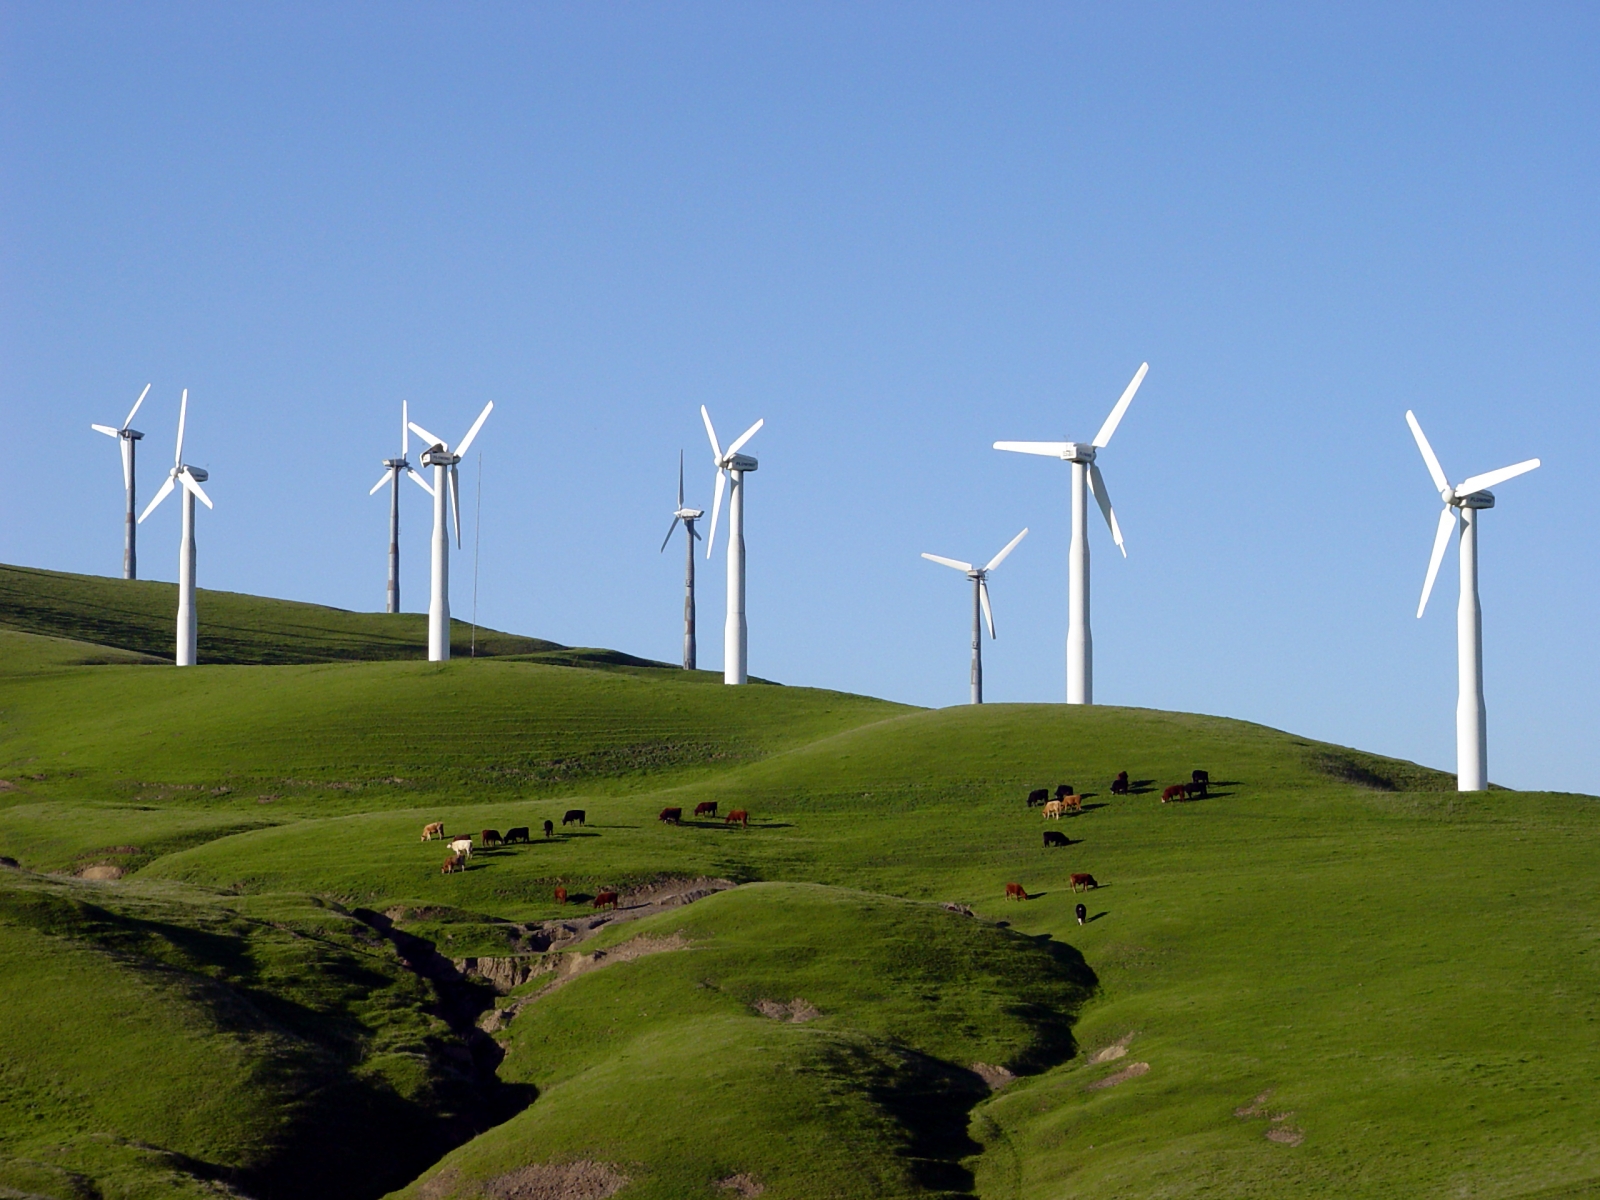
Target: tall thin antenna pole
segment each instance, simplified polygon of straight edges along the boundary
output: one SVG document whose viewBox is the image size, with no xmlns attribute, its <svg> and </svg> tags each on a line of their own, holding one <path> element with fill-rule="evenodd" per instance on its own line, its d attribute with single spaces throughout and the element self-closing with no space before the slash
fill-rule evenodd
<svg viewBox="0 0 1600 1200">
<path fill-rule="evenodd" d="M 481 538 L 482 454 L 481 450 L 479 454 L 476 493 L 476 507 L 474 523 L 474 560 L 472 628 L 470 657 L 475 657 L 476 637 L 476 619 L 478 599 L 479 553 Z"/>
</svg>

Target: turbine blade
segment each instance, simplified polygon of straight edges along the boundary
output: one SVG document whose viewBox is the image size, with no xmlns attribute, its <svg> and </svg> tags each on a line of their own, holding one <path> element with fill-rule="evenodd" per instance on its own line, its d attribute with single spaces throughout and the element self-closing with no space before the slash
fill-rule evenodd
<svg viewBox="0 0 1600 1200">
<path fill-rule="evenodd" d="M 448 470 L 449 494 L 452 515 L 458 548 L 462 546 L 459 504 L 459 480 L 458 471 L 456 465 L 451 465 Z"/>
<path fill-rule="evenodd" d="M 726 451 L 726 456 L 730 457 L 738 452 L 764 425 L 764 418 L 759 420 L 742 434 Z"/>
<path fill-rule="evenodd" d="M 680 470 L 679 474 L 677 503 L 680 510 L 684 507 L 684 452 L 680 448 Z"/>
<path fill-rule="evenodd" d="M 138 523 L 142 523 L 161 503 L 174 489 L 175 485 L 173 477 L 169 475 L 138 519 Z"/>
<path fill-rule="evenodd" d="M 726 473 L 719 468 L 717 473 L 711 525 L 707 542 L 707 559 L 711 557 L 713 550 L 719 515 L 727 479 Z"/>
<path fill-rule="evenodd" d="M 151 389 L 152 385 L 148 383 L 135 403 L 121 427 L 127 429 Z"/>
<path fill-rule="evenodd" d="M 974 568 L 972 564 L 924 552 L 920 555 L 925 559 L 965 572 L 971 572 Z"/>
<path fill-rule="evenodd" d="M 131 488 L 133 482 L 132 443 L 131 439 L 119 438 L 122 464 L 125 484 L 125 488 Z"/>
<path fill-rule="evenodd" d="M 1450 491 L 1450 484 L 1431 446 L 1425 436 L 1418 421 L 1411 410 L 1406 410 L 1406 419 L 1432 479 L 1441 494 Z"/>
<path fill-rule="evenodd" d="M 392 476 L 392 471 L 386 470 L 385 473 L 369 491 L 369 495 L 375 494 L 382 487 L 391 482 Z"/>
<path fill-rule="evenodd" d="M 402 400 L 402 458 L 407 457 L 409 452 L 409 432 L 408 401 Z"/>
<path fill-rule="evenodd" d="M 1442 512 L 1437 529 L 1428 570 L 1416 617 L 1421 618 L 1429 598 L 1445 553 L 1450 535 L 1457 519 L 1455 510 L 1447 504 Z"/>
<path fill-rule="evenodd" d="M 92 424 L 91 428 L 108 436 L 117 437 L 120 435 L 120 431 L 115 428 L 99 424 Z"/>
<path fill-rule="evenodd" d="M 481 412 L 457 448 L 454 453 L 460 456 L 465 456 L 470 446 L 494 407 L 494 401 L 489 401 Z"/>
<path fill-rule="evenodd" d="M 998 567 L 1027 534 L 1030 531 L 1026 527 L 1017 535 L 995 556 L 987 563 L 984 569 L 985 572 L 991 571 Z"/>
<path fill-rule="evenodd" d="M 715 462 L 720 466 L 724 456 L 719 444 L 707 409 L 703 404 L 700 410 L 713 452 Z"/>
<path fill-rule="evenodd" d="M 1102 512 L 1115 543 L 1125 558 L 1127 557 L 1122 535 L 1116 519 L 1104 480 L 1097 464 L 1091 462 L 1088 477 L 1090 488 Z"/>
<path fill-rule="evenodd" d="M 1104 448 L 1109 442 L 1141 384 L 1148 370 L 1148 362 L 1142 364 L 1109 415 L 1094 439 L 1092 444 L 1097 448 Z"/>
<path fill-rule="evenodd" d="M 210 509 L 214 507 L 208 496 L 186 468 L 178 475 L 178 481 L 184 489 L 190 492 Z"/>
<path fill-rule="evenodd" d="M 658 553 L 664 551 L 671 538 L 680 518 L 675 515 L 672 522 L 669 526 L 669 529 Z"/>
<path fill-rule="evenodd" d="M 178 424 L 176 444 L 175 461 L 174 466 L 182 467 L 182 452 L 186 419 L 187 395 L 186 387 L 182 392 L 180 408 L 180 419 Z"/>
<path fill-rule="evenodd" d="M 1069 442 L 998 441 L 993 444 L 993 449 L 1059 458 L 1066 452 Z"/>
<path fill-rule="evenodd" d="M 1541 465 L 1540 459 L 1535 458 L 1493 471 L 1470 477 L 1455 488 L 1457 496 L 1465 496 L 1473 492 L 1489 488 L 1537 468 Z"/>
<path fill-rule="evenodd" d="M 424 477 L 413 468 L 407 467 L 407 475 L 431 497 L 434 496 L 434 488 L 426 481 Z"/>
<path fill-rule="evenodd" d="M 993 618 L 991 605 L 987 587 L 986 580 L 980 578 L 978 582 L 980 603 L 993 641 L 997 636 Z"/>
<path fill-rule="evenodd" d="M 416 423 L 410 421 L 409 428 L 421 438 L 430 449 L 435 446 L 447 447 L 443 440 L 430 433 Z"/>
</svg>

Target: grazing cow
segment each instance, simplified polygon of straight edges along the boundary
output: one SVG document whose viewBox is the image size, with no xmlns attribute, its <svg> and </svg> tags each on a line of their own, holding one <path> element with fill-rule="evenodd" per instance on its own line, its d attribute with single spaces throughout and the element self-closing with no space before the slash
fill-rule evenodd
<svg viewBox="0 0 1600 1200">
<path fill-rule="evenodd" d="M 444 861 L 441 873 L 446 874 L 464 871 L 466 864 L 465 855 L 453 854 Z"/>
<path fill-rule="evenodd" d="M 714 817 L 717 815 L 718 802 L 701 802 L 696 805 L 694 812 L 695 817 L 707 816 Z"/>
<path fill-rule="evenodd" d="M 1110 790 L 1113 795 L 1127 795 L 1130 791 L 1130 784 L 1127 772 L 1122 770 L 1117 776 L 1110 786 Z"/>
<path fill-rule="evenodd" d="M 1083 797 L 1080 795 L 1069 795 L 1061 797 L 1059 801 L 1064 811 L 1070 811 L 1074 813 L 1081 813 L 1082 809 L 1082 801 Z"/>
<path fill-rule="evenodd" d="M 1087 910 L 1086 905 L 1080 902 L 1075 906 L 1075 913 L 1077 922 L 1080 926 L 1086 924 L 1087 916 Z"/>
<path fill-rule="evenodd" d="M 1059 800 L 1075 793 L 1075 789 L 1071 785 L 1062 783 L 1058 785 L 1054 793 L 1053 798 Z"/>
<path fill-rule="evenodd" d="M 1043 843 L 1045 847 L 1067 847 L 1070 843 L 1066 835 L 1058 831 L 1045 831 L 1043 834 Z"/>
<path fill-rule="evenodd" d="M 1185 798 L 1205 797 L 1207 794 L 1207 784 L 1202 781 L 1198 782 L 1194 782 L 1184 785 Z"/>
<path fill-rule="evenodd" d="M 1049 797 L 1048 789 L 1041 788 L 1031 791 L 1027 798 L 1027 806 L 1031 808 L 1046 803 Z"/>
<path fill-rule="evenodd" d="M 504 840 L 504 844 L 519 842 L 523 844 L 528 844 L 530 840 L 530 831 L 528 827 L 515 827 L 507 830 Z"/>
<path fill-rule="evenodd" d="M 436 838 L 442 839 L 444 835 L 444 822 L 433 822 L 426 825 L 420 840 L 424 842 Z"/>
<path fill-rule="evenodd" d="M 1072 873 L 1068 882 L 1074 892 L 1096 889 L 1099 885 L 1091 873 Z"/>
<path fill-rule="evenodd" d="M 1005 895 L 1007 899 L 1026 900 L 1029 898 L 1025 889 L 1019 884 L 1012 882 L 1005 884 Z"/>
<path fill-rule="evenodd" d="M 547 819 L 543 823 L 543 833 L 545 838 L 549 839 L 553 837 L 554 827 L 553 822 Z"/>
<path fill-rule="evenodd" d="M 1062 801 L 1052 800 L 1045 803 L 1042 814 L 1045 818 L 1052 819 L 1059 819 L 1064 809 L 1064 805 Z"/>
<path fill-rule="evenodd" d="M 748 829 L 749 816 L 748 811 L 741 809 L 736 809 L 729 812 L 725 819 L 725 824 L 738 824 Z"/>
<path fill-rule="evenodd" d="M 580 826 L 584 826 L 585 822 L 586 814 L 585 810 L 568 810 L 563 817 L 562 822 L 563 828 L 570 823 L 576 823 Z"/>
<path fill-rule="evenodd" d="M 1160 798 L 1162 803 L 1167 803 L 1173 800 L 1180 800 L 1185 798 L 1185 790 L 1184 785 L 1179 784 L 1166 787 L 1161 794 Z"/>
<path fill-rule="evenodd" d="M 659 815 L 658 820 L 663 823 L 678 825 L 681 821 L 682 810 L 681 807 L 669 807 L 663 809 Z"/>
<path fill-rule="evenodd" d="M 602 909 L 609 907 L 614 910 L 618 907 L 619 901 L 618 893 L 612 890 L 603 890 L 594 897 L 593 908 Z"/>
<path fill-rule="evenodd" d="M 483 829 L 480 835 L 480 841 L 486 846 L 502 844 L 503 840 L 499 831 L 494 829 Z"/>
<path fill-rule="evenodd" d="M 1209 785 L 1209 773 L 1205 770 L 1196 769 L 1192 772 L 1191 781 L 1197 783 Z"/>
<path fill-rule="evenodd" d="M 466 858 L 470 858 L 472 849 L 472 840 L 468 837 L 458 837 L 450 843 L 450 848 L 453 852 Z"/>
<path fill-rule="evenodd" d="M 554 898 L 557 904 L 565 905 L 567 901 L 567 889 L 563 886 L 557 886 L 554 890 Z"/>
</svg>

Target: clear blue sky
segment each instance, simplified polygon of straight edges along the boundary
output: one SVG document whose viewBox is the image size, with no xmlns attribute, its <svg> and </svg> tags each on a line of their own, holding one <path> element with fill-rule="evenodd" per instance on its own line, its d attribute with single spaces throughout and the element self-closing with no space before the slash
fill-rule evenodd
<svg viewBox="0 0 1600 1200">
<path fill-rule="evenodd" d="M 0 560 L 75 571 L 120 571 L 121 485 L 115 446 L 87 425 L 118 422 L 147 381 L 142 496 L 151 495 L 173 436 L 179 388 L 191 388 L 190 453 L 218 507 L 200 516 L 200 583 L 371 610 L 384 603 L 387 503 L 366 493 L 395 444 L 402 397 L 425 426 L 458 436 L 488 398 L 498 405 L 483 434 L 480 621 L 502 628 L 673 660 L 680 644 L 681 549 L 656 553 L 671 516 L 679 447 L 688 450 L 690 500 L 709 508 L 712 471 L 696 408 L 706 402 L 726 439 L 762 416 L 748 515 L 751 670 L 758 675 L 942 706 L 966 698 L 968 596 L 962 579 L 918 553 L 985 559 L 1025 524 L 1033 531 L 992 581 L 1000 639 L 986 650 L 990 699 L 1052 701 L 1064 696 L 1066 468 L 991 450 L 995 438 L 1089 438 L 1141 360 L 1151 373 L 1102 462 L 1130 549 L 1127 562 L 1093 529 L 1097 699 L 1234 716 L 1453 768 L 1455 556 L 1423 621 L 1413 617 L 1439 504 L 1402 420 L 1415 407 L 1453 477 L 1540 455 L 1544 468 L 1502 487 L 1482 537 L 1491 777 L 1512 785 L 1600 791 L 1599 581 L 1590 489 L 1600 470 L 1596 337 L 1600 16 L 1592 6 L 843 4 L 295 5 L 0 4 L 0 422 L 10 446 Z M 428 502 L 408 488 L 404 514 L 404 607 L 426 607 Z M 178 507 L 170 504 L 143 526 L 143 574 L 175 578 Z M 721 556 L 701 574 L 702 666 L 721 666 Z M 455 613 L 471 614 L 470 560 L 456 558 Z"/>
</svg>

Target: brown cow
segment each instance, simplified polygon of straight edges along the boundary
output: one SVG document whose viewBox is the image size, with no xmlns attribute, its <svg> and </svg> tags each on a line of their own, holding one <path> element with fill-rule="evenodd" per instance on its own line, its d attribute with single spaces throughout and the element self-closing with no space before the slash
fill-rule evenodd
<svg viewBox="0 0 1600 1200">
<path fill-rule="evenodd" d="M 1029 898 L 1025 889 L 1019 884 L 1012 882 L 1005 884 L 1005 895 L 1007 899 L 1026 900 Z"/>
<path fill-rule="evenodd" d="M 480 841 L 485 846 L 502 844 L 502 838 L 500 832 L 494 829 L 483 829 L 480 834 Z"/>
<path fill-rule="evenodd" d="M 717 815 L 718 802 L 701 802 L 696 805 L 694 812 L 695 817 L 707 816 L 714 817 Z"/>
<path fill-rule="evenodd" d="M 597 894 L 592 903 L 594 908 L 599 909 L 609 907 L 615 910 L 619 903 L 619 896 L 614 890 L 603 890 Z"/>
<path fill-rule="evenodd" d="M 677 825 L 681 822 L 682 811 L 681 807 L 669 807 L 663 809 L 658 818 L 659 822 Z"/>
<path fill-rule="evenodd" d="M 441 874 L 448 874 L 463 871 L 466 865 L 466 857 L 461 854 L 453 854 L 444 861 Z"/>
<path fill-rule="evenodd" d="M 1100 886 L 1092 875 L 1087 873 L 1074 873 L 1070 875 L 1069 883 L 1074 892 L 1096 889 Z"/>
<path fill-rule="evenodd" d="M 1166 803 L 1173 800 L 1180 800 L 1184 799 L 1185 793 L 1184 785 L 1179 784 L 1169 786 L 1164 789 L 1160 798 L 1162 803 Z"/>
<path fill-rule="evenodd" d="M 518 842 L 528 844 L 530 840 L 530 831 L 528 827 L 514 827 L 508 829 L 505 835 L 504 844 L 510 844 Z"/>
<path fill-rule="evenodd" d="M 1082 809 L 1082 801 L 1083 797 L 1080 795 L 1069 795 L 1062 797 L 1058 801 L 1064 811 L 1070 811 L 1076 813 L 1081 813 Z"/>
<path fill-rule="evenodd" d="M 747 829 L 750 816 L 747 811 L 742 809 L 737 809 L 729 812 L 725 819 L 725 824 L 739 824 Z"/>
<path fill-rule="evenodd" d="M 442 839 L 445 835 L 444 826 L 444 822 L 434 822 L 426 824 L 420 840 L 424 842 L 436 838 Z"/>
<path fill-rule="evenodd" d="M 567 901 L 567 889 L 563 886 L 557 886 L 554 890 L 554 898 L 557 903 L 561 905 L 565 905 Z"/>
</svg>

